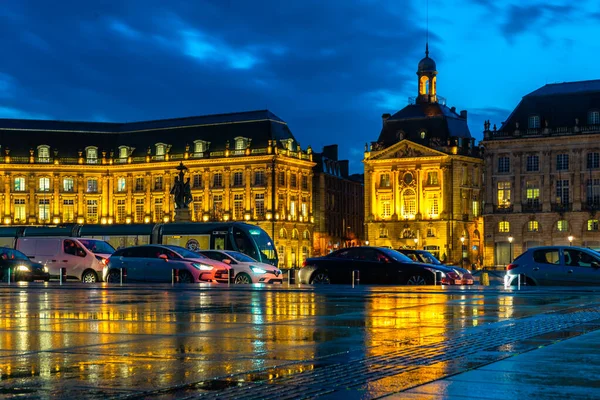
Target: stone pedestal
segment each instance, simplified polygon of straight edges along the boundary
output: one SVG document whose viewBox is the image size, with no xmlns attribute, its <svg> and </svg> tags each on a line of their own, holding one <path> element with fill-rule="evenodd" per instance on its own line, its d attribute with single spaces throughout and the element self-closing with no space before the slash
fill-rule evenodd
<svg viewBox="0 0 600 400">
<path fill-rule="evenodd" d="M 176 209 L 175 211 L 174 222 L 190 222 L 192 221 L 191 217 L 191 213 L 189 208 L 182 208 L 180 209 Z"/>
</svg>

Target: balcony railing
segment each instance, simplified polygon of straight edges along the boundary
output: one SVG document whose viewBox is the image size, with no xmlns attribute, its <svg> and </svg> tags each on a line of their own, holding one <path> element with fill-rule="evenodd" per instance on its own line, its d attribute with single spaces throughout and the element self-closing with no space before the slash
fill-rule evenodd
<svg viewBox="0 0 600 400">
<path fill-rule="evenodd" d="M 493 211 L 494 209 L 494 213 L 512 213 L 513 211 L 513 205 L 503 205 L 499 206 L 495 205 Z"/>
<path fill-rule="evenodd" d="M 551 210 L 554 212 L 558 212 L 560 213 L 570 211 L 572 210 L 572 203 L 565 204 L 561 203 L 552 203 L 551 206 Z"/>
<path fill-rule="evenodd" d="M 540 212 L 542 209 L 541 204 L 537 203 L 525 203 L 523 204 L 522 205 L 522 212 Z"/>
</svg>

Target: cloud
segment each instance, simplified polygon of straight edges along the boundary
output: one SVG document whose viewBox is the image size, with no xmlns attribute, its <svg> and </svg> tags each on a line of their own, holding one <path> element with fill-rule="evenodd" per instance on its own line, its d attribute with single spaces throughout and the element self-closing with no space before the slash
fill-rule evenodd
<svg viewBox="0 0 600 400">
<path fill-rule="evenodd" d="M 109 29 L 129 39 L 140 39 L 142 35 L 136 30 L 127 24 L 123 22 L 116 19 L 110 19 L 108 23 Z"/>
</svg>

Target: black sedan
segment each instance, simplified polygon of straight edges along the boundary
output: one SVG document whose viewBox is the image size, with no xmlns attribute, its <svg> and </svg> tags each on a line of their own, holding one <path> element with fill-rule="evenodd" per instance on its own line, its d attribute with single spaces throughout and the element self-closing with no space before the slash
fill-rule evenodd
<svg viewBox="0 0 600 400">
<path fill-rule="evenodd" d="M 49 281 L 50 276 L 47 267 L 43 266 L 42 264 L 31 261 L 26 255 L 19 251 L 11 248 L 0 247 L 0 275 L 2 282 L 8 282 L 8 274 L 10 270 L 10 278 L 11 282 L 16 281 L 27 281 L 31 282 L 37 280 Z"/>
<path fill-rule="evenodd" d="M 312 284 L 323 283 L 338 283 L 347 284 L 352 283 L 352 272 L 359 276 L 360 283 L 372 284 L 432 285 L 440 282 L 445 275 L 447 268 L 434 266 L 429 264 L 417 263 L 397 251 L 391 249 L 375 247 L 352 247 L 342 249 L 322 257 L 308 258 L 304 263 L 298 274 L 299 282 Z"/>
</svg>

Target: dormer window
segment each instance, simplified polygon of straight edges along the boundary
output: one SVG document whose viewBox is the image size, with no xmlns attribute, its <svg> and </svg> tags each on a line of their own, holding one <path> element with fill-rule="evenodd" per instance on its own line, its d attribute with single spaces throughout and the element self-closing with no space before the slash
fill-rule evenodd
<svg viewBox="0 0 600 400">
<path fill-rule="evenodd" d="M 156 146 L 156 156 L 164 156 L 166 151 L 166 147 L 167 145 L 163 143 L 157 143 Z"/>
<path fill-rule="evenodd" d="M 86 154 L 87 163 L 92 164 L 94 164 L 98 162 L 98 148 L 96 147 L 91 147 L 91 146 L 85 148 Z"/>
<path fill-rule="evenodd" d="M 247 147 L 248 139 L 249 138 L 241 137 L 236 137 L 235 139 L 234 137 L 235 143 L 235 150 L 243 150 Z"/>
<path fill-rule="evenodd" d="M 203 153 L 207 151 L 208 151 L 208 149 L 210 144 L 211 143 L 203 140 L 195 140 L 194 143 L 194 153 Z"/>
<path fill-rule="evenodd" d="M 421 139 L 425 139 L 426 137 L 426 131 L 421 131 L 420 133 L 420 137 Z"/>
<path fill-rule="evenodd" d="M 540 125 L 540 117 L 537 115 L 532 115 L 534 116 L 529 116 L 528 123 L 529 130 L 530 129 L 539 129 Z"/>
<path fill-rule="evenodd" d="M 119 146 L 118 151 L 119 149 L 119 157 L 120 159 L 124 159 L 128 158 L 129 154 L 129 147 L 127 146 Z"/>
<path fill-rule="evenodd" d="M 588 114 L 588 125 L 596 125 L 600 124 L 600 111 L 590 111 Z"/>
<path fill-rule="evenodd" d="M 38 153 L 38 161 L 41 162 L 49 162 L 50 160 L 50 147 L 47 145 L 41 145 L 37 147 Z"/>
<path fill-rule="evenodd" d="M 293 151 L 293 139 L 289 138 L 291 139 L 285 139 L 281 140 L 282 143 L 285 149 L 292 151 Z"/>
</svg>

